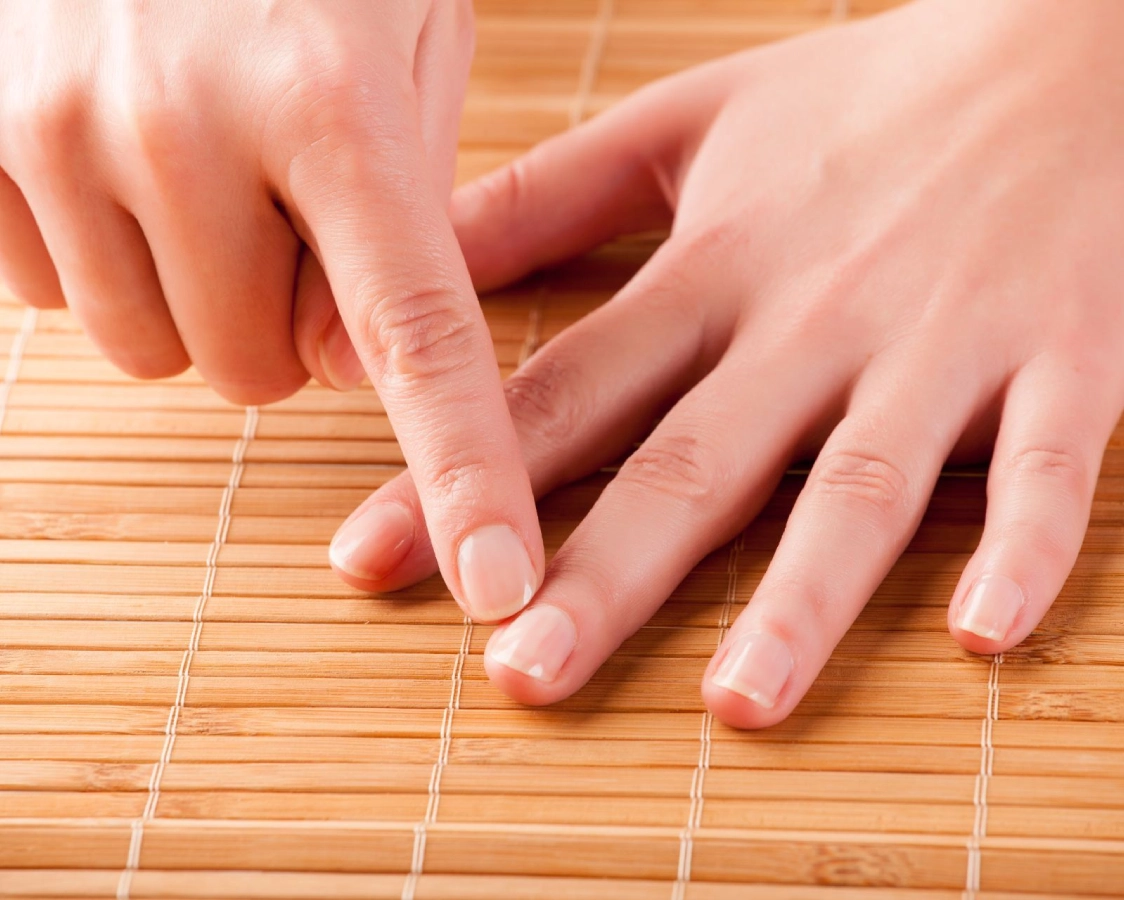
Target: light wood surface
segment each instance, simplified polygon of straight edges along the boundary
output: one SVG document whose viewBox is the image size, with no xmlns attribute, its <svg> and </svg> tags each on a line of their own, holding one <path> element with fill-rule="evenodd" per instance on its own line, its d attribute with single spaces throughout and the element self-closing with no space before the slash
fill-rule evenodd
<svg viewBox="0 0 1124 900">
<path fill-rule="evenodd" d="M 737 542 L 712 554 L 578 696 L 548 710 L 521 709 L 487 684 L 480 656 L 490 628 L 468 625 L 436 579 L 396 597 L 362 597 L 340 584 L 326 566 L 326 544 L 344 515 L 401 467 L 401 451 L 372 391 L 341 395 L 314 386 L 279 404 L 248 413 L 222 402 L 192 372 L 161 383 L 135 383 L 104 362 L 65 312 L 30 314 L 8 297 L 0 300 L 0 869 L 0 896 L 27 898 L 319 898 L 702 900 L 1018 900 L 1124 896 L 1124 434 L 1119 430 L 1106 459 L 1085 549 L 1061 598 L 1035 636 L 1000 660 L 969 656 L 948 637 L 944 611 L 956 577 L 982 532 L 983 478 L 944 477 L 919 533 L 790 721 L 758 734 L 736 733 L 711 720 L 700 703 L 698 682 L 725 620 L 744 604 L 767 564 L 801 480 L 788 476 L 773 502 Z M 646 81 L 711 57 L 891 6 L 884 0 L 478 0 L 479 50 L 464 120 L 460 180 L 477 175 L 610 104 Z M 649 241 L 624 242 L 483 301 L 504 371 L 620 287 L 653 249 Z M 610 477 L 607 473 L 555 494 L 542 505 L 548 549 L 556 549 Z"/>
</svg>

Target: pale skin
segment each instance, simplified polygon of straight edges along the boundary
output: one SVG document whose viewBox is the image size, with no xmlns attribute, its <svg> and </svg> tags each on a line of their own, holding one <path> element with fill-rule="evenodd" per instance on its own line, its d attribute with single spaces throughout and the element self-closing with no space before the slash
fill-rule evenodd
<svg viewBox="0 0 1124 900">
<path fill-rule="evenodd" d="M 464 342 L 427 341 L 420 374 L 404 375 L 368 292 L 425 304 L 434 292 L 409 282 L 422 269 L 394 266 L 394 290 L 381 289 L 387 257 L 360 243 L 357 222 L 397 255 L 404 235 L 376 189 L 356 199 L 330 188 L 354 172 L 346 166 L 287 191 L 280 163 L 260 169 L 289 217 L 294 259 L 303 239 L 328 271 L 317 302 L 327 320 L 338 310 L 401 435 L 411 470 L 380 490 L 344 525 L 333 546 L 332 562 L 345 579 L 363 589 L 394 590 L 441 569 L 465 610 L 485 621 L 505 619 L 513 609 L 472 602 L 488 592 L 522 606 L 519 585 L 529 581 L 535 599 L 492 635 L 484 662 L 499 690 L 530 704 L 554 703 L 579 689 L 623 640 L 643 625 L 694 565 L 750 522 L 793 459 L 817 457 L 770 567 L 703 676 L 703 698 L 718 718 L 737 727 L 769 726 L 790 714 L 916 529 L 943 463 L 991 458 L 985 532 L 949 603 L 949 631 L 968 650 L 989 654 L 1015 646 L 1037 625 L 1060 590 L 1082 542 L 1102 453 L 1124 406 L 1124 65 L 1117 50 L 1124 28 L 1124 4 L 1109 0 L 1062 4 L 1046 0 L 922 0 L 888 15 L 720 60 L 648 87 L 586 125 L 547 142 L 511 166 L 453 194 L 448 220 L 437 214 L 441 175 L 415 173 L 397 198 L 420 228 L 400 252 L 436 254 L 448 267 L 441 308 L 473 322 Z M 672 236 L 617 297 L 543 347 L 501 390 L 450 234 L 454 231 L 477 288 L 493 288 L 621 234 L 668 225 Z M 39 260 L 41 273 L 22 276 L 34 288 L 54 258 L 62 290 L 37 302 L 70 303 L 98 340 L 99 315 L 121 328 L 137 312 L 103 308 L 122 301 L 83 288 L 91 272 L 67 270 L 78 250 L 57 255 L 39 212 L 54 190 L 10 167 L 10 140 L 0 139 L 0 161 L 36 216 L 47 247 L 22 246 L 21 259 Z M 590 472 L 623 453 L 643 440 L 545 571 L 530 498 Z M 201 347 L 253 382 L 267 360 L 247 360 L 231 336 L 241 313 L 207 306 L 206 284 L 161 301 L 180 332 L 179 367 Z M 532 562 L 502 566 L 466 589 L 457 576 L 469 524 L 511 524 Z M 300 278 L 283 317 L 294 348 L 291 391 L 307 372 L 333 383 L 302 354 Z M 147 216 L 184 236 L 189 196 L 152 213 L 135 213 L 167 286 Z M 481 440 L 490 441 L 486 469 L 455 465 Z M 21 209 L 8 186 L 0 223 L 7 235 Z M 341 224 L 317 186 L 347 205 Z M 424 182 L 424 216 L 411 199 Z M 211 323 L 186 335 L 181 322 Z M 434 472 L 459 474 L 451 486 Z"/>
</svg>

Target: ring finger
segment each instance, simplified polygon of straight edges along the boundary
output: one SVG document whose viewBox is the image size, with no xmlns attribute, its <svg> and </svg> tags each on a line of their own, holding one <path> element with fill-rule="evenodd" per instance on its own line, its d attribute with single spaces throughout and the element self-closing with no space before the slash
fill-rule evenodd
<svg viewBox="0 0 1124 900">
<path fill-rule="evenodd" d="M 20 189 L 4 172 L 0 171 L 0 278 L 18 298 L 38 308 L 57 308 L 66 305 L 56 271 L 33 215 Z"/>
<path fill-rule="evenodd" d="M 762 727 L 784 719 L 808 690 L 837 644 L 904 549 L 919 524 L 944 461 L 985 397 L 999 388 L 1000 372 L 987 384 L 976 368 L 948 356 L 941 341 L 926 341 L 926 347 L 910 346 L 879 358 L 864 373 L 852 395 L 847 413 L 824 445 L 793 510 L 775 555 L 745 611 L 738 617 L 707 670 L 702 689 L 708 706 L 720 720 L 737 727 Z"/>
<path fill-rule="evenodd" d="M 167 377 L 183 370 L 190 363 L 166 304 L 157 271 L 145 237 L 136 220 L 97 185 L 80 182 L 67 165 L 55 166 L 49 182 L 29 178 L 20 184 L 42 232 L 44 241 L 56 268 L 65 301 L 95 345 L 118 367 L 137 378 Z"/>
</svg>

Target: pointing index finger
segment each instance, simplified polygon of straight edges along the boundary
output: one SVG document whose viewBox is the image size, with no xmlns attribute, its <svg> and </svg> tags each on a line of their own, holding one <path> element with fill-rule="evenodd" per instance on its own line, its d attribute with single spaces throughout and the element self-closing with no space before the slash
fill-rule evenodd
<svg viewBox="0 0 1124 900">
<path fill-rule="evenodd" d="M 451 227 L 430 178 L 416 110 L 407 104 L 391 111 L 394 123 L 367 111 L 346 116 L 346 126 L 322 136 L 291 163 L 289 184 L 292 200 L 318 250 L 349 335 L 385 407 L 415 479 L 439 566 L 457 601 L 474 619 L 497 621 L 522 610 L 541 582 L 545 558 L 531 488 L 505 401 L 491 338 Z M 388 548 L 408 539 L 399 510 L 375 505 L 365 510 L 362 528 L 387 532 Z"/>
</svg>

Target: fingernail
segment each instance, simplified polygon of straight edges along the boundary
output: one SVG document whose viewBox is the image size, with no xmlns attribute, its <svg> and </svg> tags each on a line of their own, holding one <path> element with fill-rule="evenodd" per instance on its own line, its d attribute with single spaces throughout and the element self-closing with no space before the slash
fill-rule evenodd
<svg viewBox="0 0 1124 900">
<path fill-rule="evenodd" d="M 768 633 L 756 632 L 743 635 L 733 642 L 711 680 L 716 685 L 738 694 L 767 709 L 773 708 L 794 667 L 792 655 L 785 643 Z"/>
<path fill-rule="evenodd" d="M 1026 599 L 1021 587 L 1012 579 L 1003 575 L 994 574 L 983 576 L 977 580 L 961 606 L 956 622 L 958 628 L 984 638 L 994 640 L 1001 640 L 1006 637 Z"/>
<path fill-rule="evenodd" d="M 577 637 L 576 627 L 570 617 L 559 608 L 545 605 L 532 607 L 494 635 L 487 647 L 487 655 L 493 661 L 542 682 L 548 683 L 555 679 L 576 645 Z"/>
<path fill-rule="evenodd" d="M 356 578 L 377 581 L 390 574 L 405 558 L 413 543 L 414 525 L 410 514 L 398 504 L 386 502 L 372 505 L 341 527 L 333 539 L 329 549 L 329 558 L 333 565 Z"/>
<path fill-rule="evenodd" d="M 520 611 L 529 603 L 538 586 L 538 576 L 521 538 L 507 525 L 491 525 L 482 527 L 462 540 L 457 556 L 458 572 L 463 594 L 461 598 L 472 618 L 487 622 L 505 619 Z"/>
<path fill-rule="evenodd" d="M 340 317 L 335 315 L 319 341 L 318 348 L 319 359 L 326 378 L 334 389 L 344 392 L 352 391 L 361 384 L 365 376 L 365 372 Z"/>
</svg>

